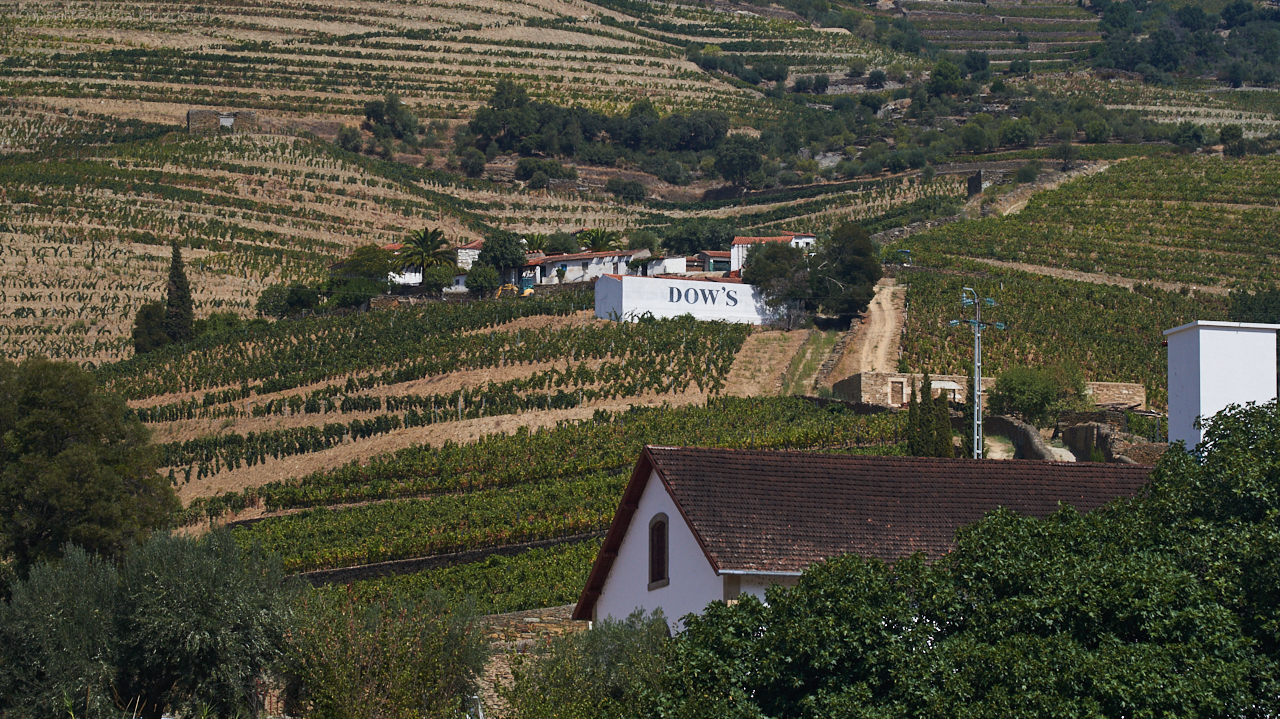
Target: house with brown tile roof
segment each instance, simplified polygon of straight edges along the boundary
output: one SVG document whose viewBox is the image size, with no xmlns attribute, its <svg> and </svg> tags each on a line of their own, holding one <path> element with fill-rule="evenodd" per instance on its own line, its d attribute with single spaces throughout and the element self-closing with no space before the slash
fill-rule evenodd
<svg viewBox="0 0 1280 719">
<path fill-rule="evenodd" d="M 730 250 L 730 271 L 740 271 L 745 263 L 745 259 L 750 249 L 754 245 L 772 242 L 785 242 L 791 244 L 791 246 L 807 250 L 812 248 L 816 242 L 816 236 L 809 233 L 792 233 L 788 232 L 773 236 L 738 236 L 733 239 Z"/>
<path fill-rule="evenodd" d="M 708 603 L 749 593 L 763 599 L 767 586 L 792 586 L 806 567 L 827 558 L 851 553 L 888 562 L 919 552 L 934 561 L 951 550 L 956 530 L 1001 507 L 1029 516 L 1044 517 L 1066 504 L 1087 513 L 1117 498 L 1135 496 L 1146 483 L 1151 467 L 1137 465 L 836 455 L 796 452 L 679 448 L 649 446 L 642 451 L 574 612 L 574 619 L 624 618 L 639 606 L 648 611 L 660 608 L 677 627 L 680 616 L 701 612 Z"/>
</svg>

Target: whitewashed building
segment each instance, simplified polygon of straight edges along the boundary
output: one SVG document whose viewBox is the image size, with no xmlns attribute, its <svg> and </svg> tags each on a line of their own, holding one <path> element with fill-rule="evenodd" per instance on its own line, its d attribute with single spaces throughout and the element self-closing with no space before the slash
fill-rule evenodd
<svg viewBox="0 0 1280 719">
<path fill-rule="evenodd" d="M 768 307 L 756 287 L 735 280 L 689 279 L 616 275 L 611 274 L 600 277 L 595 286 L 595 314 L 598 318 L 632 322 L 643 317 L 666 318 L 690 314 L 701 320 L 714 320 L 761 325 L 771 323 L 776 318 L 776 311 Z"/>
<path fill-rule="evenodd" d="M 743 268 L 747 255 L 753 245 L 775 242 L 785 242 L 794 247 L 806 250 L 811 250 L 815 244 L 817 239 L 815 235 L 806 233 L 787 233 L 775 236 L 740 236 L 733 239 L 730 250 L 730 271 L 739 271 Z"/>
<path fill-rule="evenodd" d="M 1184 441 L 1190 450 L 1202 440 L 1203 432 L 1193 426 L 1198 417 L 1209 418 L 1230 404 L 1265 403 L 1277 397 L 1277 331 L 1280 325 L 1210 321 L 1196 321 L 1164 331 L 1168 346 L 1169 441 Z"/>
<path fill-rule="evenodd" d="M 855 554 L 888 562 L 919 552 L 934 560 L 952 550 L 955 531 L 1000 506 L 1028 516 L 1044 517 L 1059 509 L 1059 501 L 1087 513 L 1118 497 L 1133 496 L 1146 484 L 1151 467 L 1137 465 L 834 455 L 795 452 L 649 447 L 643 449 L 572 616 L 578 620 L 622 619 L 639 607 L 649 612 L 659 608 L 677 631 L 685 614 L 699 614 L 712 601 L 734 601 L 746 593 L 763 599 L 769 586 L 793 586 L 808 566 L 836 555 Z"/>
<path fill-rule="evenodd" d="M 637 250 L 619 250 L 550 255 L 533 258 L 527 261 L 523 273 L 524 278 L 531 278 L 534 284 L 555 284 L 559 282 L 581 282 L 594 280 L 607 274 L 627 274 L 632 272 L 628 265 L 633 260 L 649 257 L 651 253 L 647 248 Z M 563 281 L 559 278 L 563 270 Z"/>
</svg>

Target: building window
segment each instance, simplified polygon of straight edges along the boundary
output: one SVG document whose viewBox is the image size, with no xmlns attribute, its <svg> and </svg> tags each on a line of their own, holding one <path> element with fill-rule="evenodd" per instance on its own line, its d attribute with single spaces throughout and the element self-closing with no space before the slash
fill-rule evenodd
<svg viewBox="0 0 1280 719">
<path fill-rule="evenodd" d="M 654 516 L 649 523 L 649 578 L 648 589 L 652 590 L 669 585 L 668 558 L 668 522 L 667 515 L 661 513 Z"/>
<path fill-rule="evenodd" d="M 895 406 L 900 406 L 906 402 L 905 395 L 905 381 L 895 381 L 890 383 L 890 405 Z"/>
<path fill-rule="evenodd" d="M 581 269 L 582 269 L 584 273 L 588 270 L 590 262 L 588 261 L 583 261 L 585 262 L 581 262 Z"/>
</svg>

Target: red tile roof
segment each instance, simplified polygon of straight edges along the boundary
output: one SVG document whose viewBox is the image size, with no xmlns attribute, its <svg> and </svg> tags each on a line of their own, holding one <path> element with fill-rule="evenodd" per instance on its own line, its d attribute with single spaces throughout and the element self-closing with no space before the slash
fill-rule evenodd
<svg viewBox="0 0 1280 719">
<path fill-rule="evenodd" d="M 483 238 L 457 247 L 454 249 L 466 249 L 470 250 L 472 249 L 477 250 L 482 249 L 484 242 Z"/>
<path fill-rule="evenodd" d="M 714 258 L 731 258 L 731 251 L 704 251 L 699 254 Z"/>
<path fill-rule="evenodd" d="M 775 572 L 794 573 L 828 557 L 852 553 L 888 561 L 920 551 L 933 560 L 951 551 L 956 530 L 1000 506 L 1028 516 L 1045 517 L 1063 503 L 1087 513 L 1117 498 L 1136 495 L 1146 483 L 1151 467 L 1135 465 L 857 456 L 786 452 L 650 447 L 643 450 L 573 616 L 588 619 L 653 469 L 672 497 L 715 571 Z"/>
</svg>

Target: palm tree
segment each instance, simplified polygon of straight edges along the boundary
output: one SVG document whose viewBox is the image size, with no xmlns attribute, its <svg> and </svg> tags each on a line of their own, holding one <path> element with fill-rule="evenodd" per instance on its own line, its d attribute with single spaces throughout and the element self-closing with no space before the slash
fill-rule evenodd
<svg viewBox="0 0 1280 719">
<path fill-rule="evenodd" d="M 412 233 L 399 250 L 395 259 L 395 269 L 402 271 L 411 268 L 420 268 L 424 270 L 429 267 L 442 266 L 451 267 L 456 266 L 456 251 L 449 246 L 442 230 L 425 228 Z"/>
<path fill-rule="evenodd" d="M 532 252 L 545 251 L 548 238 L 547 234 L 537 233 L 531 233 L 523 236 L 526 248 L 526 250 Z"/>
<path fill-rule="evenodd" d="M 592 252 L 602 252 L 617 248 L 621 242 L 622 236 L 619 232 L 606 230 L 602 228 L 593 228 L 580 233 L 578 240 Z"/>
</svg>

